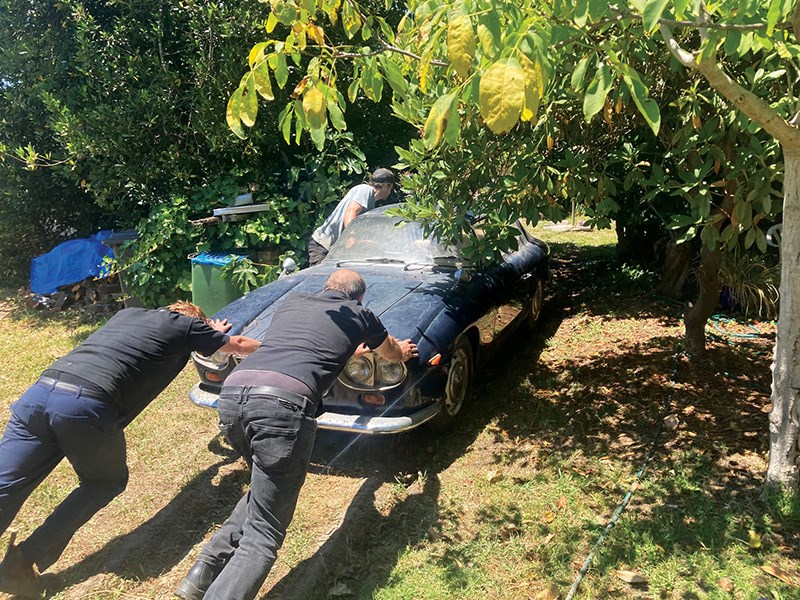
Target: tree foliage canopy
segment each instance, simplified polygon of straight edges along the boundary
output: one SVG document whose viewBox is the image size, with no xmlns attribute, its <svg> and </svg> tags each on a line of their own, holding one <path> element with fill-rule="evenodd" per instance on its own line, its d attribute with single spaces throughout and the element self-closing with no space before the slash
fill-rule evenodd
<svg viewBox="0 0 800 600">
<path fill-rule="evenodd" d="M 707 258 L 698 306 L 716 302 L 720 250 L 744 246 L 766 250 L 765 227 L 778 220 L 783 196 L 784 239 L 782 276 L 781 332 L 778 337 L 771 420 L 772 445 L 768 482 L 797 485 L 796 451 L 800 432 L 796 418 L 800 397 L 796 387 L 800 325 L 791 309 L 800 290 L 796 246 L 800 244 L 800 145 L 796 85 L 800 80 L 800 14 L 793 0 L 629 0 L 611 3 L 598 0 L 521 0 L 408 0 L 407 11 L 395 28 L 353 0 L 270 0 L 268 33 L 281 23 L 289 33 L 257 44 L 249 55 L 250 68 L 228 104 L 228 123 L 239 136 L 255 123 L 259 91 L 272 76 L 278 89 L 293 84 L 296 98 L 282 109 L 278 124 L 285 138 L 299 141 L 305 132 L 322 148 L 328 125 L 342 131 L 347 104 L 360 96 L 380 100 L 388 83 L 396 115 L 418 128 L 420 136 L 399 152 L 410 173 L 403 183 L 414 195 L 403 211 L 449 238 L 471 235 L 466 225 L 470 211 L 491 215 L 497 242 L 471 241 L 479 256 L 495 254 L 512 244 L 508 223 L 521 216 L 535 223 L 541 214 L 552 218 L 564 212 L 566 201 L 579 202 L 598 225 L 623 211 L 653 210 L 686 240 L 699 235 Z M 337 75 L 343 61 L 351 62 L 354 75 L 345 89 Z M 341 23 L 349 42 L 335 43 L 328 31 Z M 701 328 L 707 316 L 687 314 L 687 327 Z M 291 63 L 308 67 L 292 79 L 286 67 Z"/>
</svg>

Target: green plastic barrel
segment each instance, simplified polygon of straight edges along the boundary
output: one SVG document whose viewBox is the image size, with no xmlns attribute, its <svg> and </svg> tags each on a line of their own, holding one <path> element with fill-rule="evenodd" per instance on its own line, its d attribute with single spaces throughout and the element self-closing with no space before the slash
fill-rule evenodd
<svg viewBox="0 0 800 600">
<path fill-rule="evenodd" d="M 240 289 L 228 279 L 223 279 L 221 275 L 223 267 L 236 258 L 246 256 L 220 252 L 213 253 L 206 252 L 189 256 L 191 261 L 192 302 L 200 307 L 208 316 L 212 316 L 229 303 L 243 295 Z"/>
</svg>

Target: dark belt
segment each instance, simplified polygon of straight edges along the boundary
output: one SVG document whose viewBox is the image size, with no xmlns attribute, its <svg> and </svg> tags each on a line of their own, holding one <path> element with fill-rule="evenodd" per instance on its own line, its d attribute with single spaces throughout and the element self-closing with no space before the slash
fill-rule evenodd
<svg viewBox="0 0 800 600">
<path fill-rule="evenodd" d="M 45 376 L 40 376 L 36 383 L 52 390 L 58 391 L 101 401 L 107 402 L 111 402 L 109 395 L 101 390 L 95 388 L 73 384 L 69 383 Z"/>
<path fill-rule="evenodd" d="M 244 394 L 251 395 L 266 395 L 276 397 L 287 401 L 299 407 L 301 411 L 312 416 L 315 410 L 313 402 L 307 397 L 277 387 L 260 385 L 258 386 L 245 386 L 232 385 L 221 387 L 220 396 L 240 396 Z"/>
</svg>

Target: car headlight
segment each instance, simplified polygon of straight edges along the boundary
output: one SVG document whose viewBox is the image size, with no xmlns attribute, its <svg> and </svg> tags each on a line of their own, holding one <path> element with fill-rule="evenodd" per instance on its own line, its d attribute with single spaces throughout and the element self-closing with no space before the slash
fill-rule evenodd
<svg viewBox="0 0 800 600">
<path fill-rule="evenodd" d="M 362 391 L 391 389 L 401 384 L 407 376 L 408 371 L 404 363 L 393 363 L 385 361 L 373 352 L 369 352 L 363 355 L 351 358 L 347 363 L 339 379 L 345 386 Z"/>
<path fill-rule="evenodd" d="M 217 351 L 209 357 L 203 355 L 197 352 L 192 352 L 192 357 L 195 362 L 196 363 L 208 369 L 212 369 L 223 370 L 229 363 L 229 356 L 228 354 Z"/>
<path fill-rule="evenodd" d="M 373 370 L 371 361 L 362 355 L 358 357 L 352 358 L 348 361 L 345 367 L 345 371 L 348 377 L 353 381 L 359 383 L 365 383 L 371 378 Z"/>
<path fill-rule="evenodd" d="M 376 383 L 380 385 L 394 385 L 402 381 L 405 377 L 406 373 L 406 369 L 404 363 L 390 362 L 378 358 L 377 365 L 377 372 Z"/>
</svg>

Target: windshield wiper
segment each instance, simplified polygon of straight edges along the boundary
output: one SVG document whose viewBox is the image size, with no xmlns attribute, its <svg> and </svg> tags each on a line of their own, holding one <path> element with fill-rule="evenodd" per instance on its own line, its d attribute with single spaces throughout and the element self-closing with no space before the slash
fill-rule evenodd
<svg viewBox="0 0 800 600">
<path fill-rule="evenodd" d="M 342 260 L 337 262 L 337 267 L 341 266 L 348 263 L 366 263 L 389 264 L 406 264 L 406 261 L 400 259 L 381 257 L 374 258 L 352 259 L 348 259 Z"/>
</svg>

